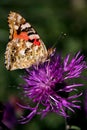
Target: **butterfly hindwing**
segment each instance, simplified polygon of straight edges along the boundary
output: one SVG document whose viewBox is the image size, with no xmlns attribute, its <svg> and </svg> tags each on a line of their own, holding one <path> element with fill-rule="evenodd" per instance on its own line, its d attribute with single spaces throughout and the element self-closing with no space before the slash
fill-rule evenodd
<svg viewBox="0 0 87 130">
<path fill-rule="evenodd" d="M 10 13 L 8 17 L 8 21 L 10 29 L 9 44 L 8 42 L 5 54 L 5 60 L 6 68 L 9 70 L 21 69 L 30 67 L 31 66 L 34 64 L 41 62 L 42 62 L 46 59 L 47 55 L 47 50 L 43 42 L 40 38 L 36 31 L 33 28 L 30 24 L 31 23 L 26 22 L 26 20 L 19 14 L 15 12 L 10 12 Z"/>
</svg>

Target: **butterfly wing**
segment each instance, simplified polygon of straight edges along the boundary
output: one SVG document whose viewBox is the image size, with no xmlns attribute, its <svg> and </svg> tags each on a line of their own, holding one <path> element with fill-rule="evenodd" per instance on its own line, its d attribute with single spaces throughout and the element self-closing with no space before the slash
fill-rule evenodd
<svg viewBox="0 0 87 130">
<path fill-rule="evenodd" d="M 33 28 L 30 24 L 31 23 L 27 23 L 25 19 L 19 14 L 15 12 L 10 12 L 9 16 L 8 17 L 8 21 L 10 29 L 9 43 L 7 45 L 5 55 L 5 63 L 7 70 L 11 70 L 27 68 L 33 65 L 33 64 L 37 64 L 37 63 L 45 61 L 45 60 L 47 57 L 47 50 L 43 42 L 40 38 L 36 31 Z"/>
</svg>

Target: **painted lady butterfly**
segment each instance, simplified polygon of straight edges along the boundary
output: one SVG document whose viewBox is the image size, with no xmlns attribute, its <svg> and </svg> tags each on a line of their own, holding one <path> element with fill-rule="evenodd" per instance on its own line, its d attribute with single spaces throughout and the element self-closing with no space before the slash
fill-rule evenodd
<svg viewBox="0 0 87 130">
<path fill-rule="evenodd" d="M 8 17 L 8 21 L 10 29 L 10 34 L 9 38 L 10 40 L 8 44 L 7 45 L 6 51 L 5 54 L 5 63 L 7 70 L 11 70 L 27 68 L 31 66 L 36 63 L 43 62 L 45 61 L 48 55 L 47 49 L 46 48 L 43 42 L 40 38 L 36 31 L 33 28 L 30 24 L 31 23 L 26 22 L 26 20 L 19 14 L 15 12 L 10 12 L 9 16 Z"/>
</svg>

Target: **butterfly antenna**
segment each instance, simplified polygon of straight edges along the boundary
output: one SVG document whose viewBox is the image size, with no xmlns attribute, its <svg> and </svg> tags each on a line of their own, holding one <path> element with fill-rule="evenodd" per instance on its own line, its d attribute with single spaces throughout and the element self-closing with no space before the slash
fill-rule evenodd
<svg viewBox="0 0 87 130">
<path fill-rule="evenodd" d="M 67 34 L 63 32 L 61 32 L 61 33 L 58 37 L 57 41 L 53 44 L 52 48 L 55 48 L 56 44 L 58 44 L 58 43 L 61 39 L 65 38 Z"/>
</svg>

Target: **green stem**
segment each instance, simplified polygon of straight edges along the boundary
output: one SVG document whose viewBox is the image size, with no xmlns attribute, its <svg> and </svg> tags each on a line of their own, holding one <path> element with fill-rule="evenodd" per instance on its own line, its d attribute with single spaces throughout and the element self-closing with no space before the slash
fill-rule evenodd
<svg viewBox="0 0 87 130">
<path fill-rule="evenodd" d="M 67 118 L 65 118 L 65 130 L 69 130 L 70 128 L 69 124 L 68 126 Z"/>
<path fill-rule="evenodd" d="M 65 130 L 82 130 L 77 126 L 71 125 L 73 126 L 68 125 L 68 120 L 67 119 L 69 118 L 65 118 Z"/>
</svg>

